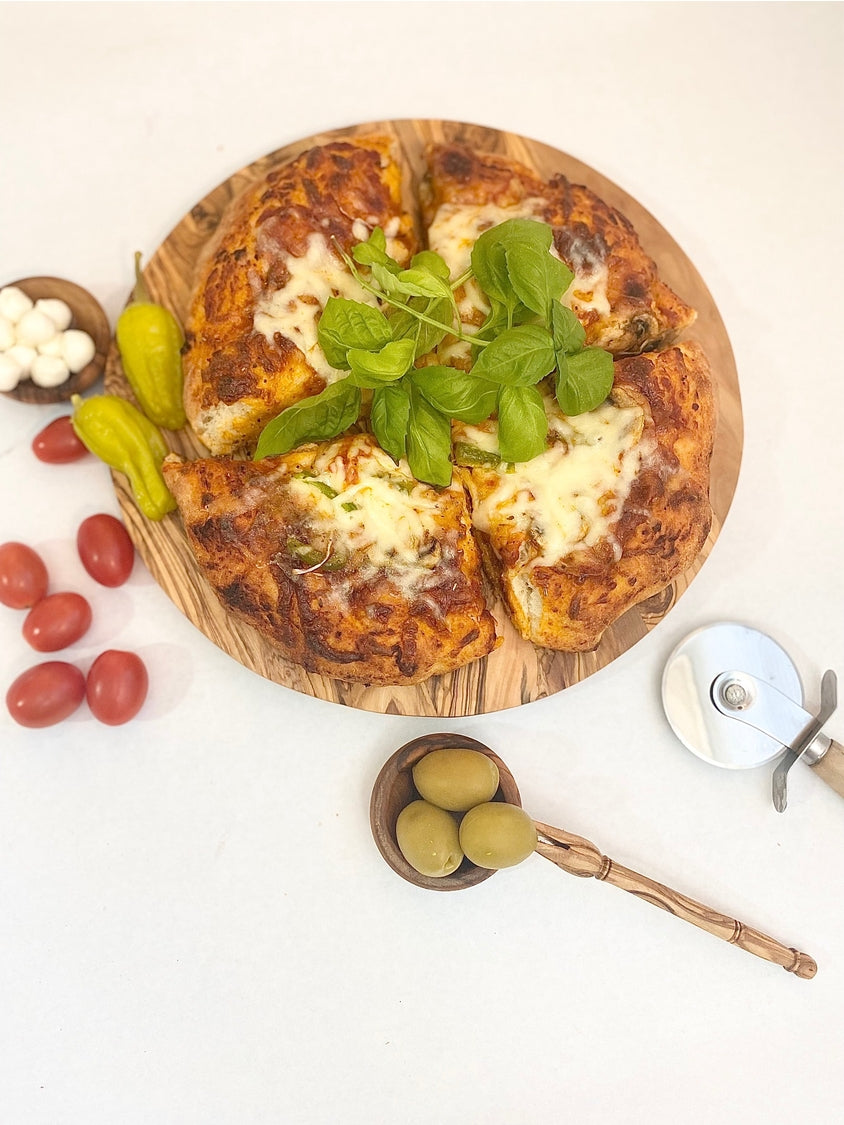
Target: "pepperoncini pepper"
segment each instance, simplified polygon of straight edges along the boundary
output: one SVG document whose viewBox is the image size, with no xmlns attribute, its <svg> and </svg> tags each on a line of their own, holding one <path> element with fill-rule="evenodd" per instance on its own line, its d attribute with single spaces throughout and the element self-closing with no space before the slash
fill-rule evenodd
<svg viewBox="0 0 844 1125">
<path fill-rule="evenodd" d="M 183 401 L 183 375 L 181 353 L 184 337 L 179 323 L 169 310 L 151 300 L 140 269 L 141 253 L 134 254 L 136 283 L 132 302 L 124 309 L 117 322 L 115 336 L 125 375 L 143 411 L 155 424 L 171 430 L 181 429 L 186 423 Z"/>
<path fill-rule="evenodd" d="M 139 509 L 150 519 L 159 520 L 177 506 L 166 485 L 160 468 L 168 450 L 159 430 L 149 419 L 128 401 L 115 395 L 104 394 L 84 400 L 76 394 L 71 399 L 74 409 L 72 420 L 73 429 L 86 448 L 112 468 L 127 475 Z"/>
</svg>

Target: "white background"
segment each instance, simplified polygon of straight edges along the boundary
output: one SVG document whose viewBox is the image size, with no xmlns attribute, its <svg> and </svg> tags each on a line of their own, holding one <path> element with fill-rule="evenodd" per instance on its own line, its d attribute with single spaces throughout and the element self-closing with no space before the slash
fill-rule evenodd
<svg viewBox="0 0 844 1125">
<path fill-rule="evenodd" d="M 0 401 L 0 540 L 23 539 L 44 554 L 56 589 L 77 589 L 91 599 L 96 623 L 68 656 L 85 668 L 102 647 L 135 648 L 148 663 L 153 686 L 141 716 L 123 729 L 100 727 L 84 706 L 71 720 L 43 732 L 23 730 L 0 712 L 0 1115 L 5 1125 L 324 1125 L 745 1122 L 831 1124 L 844 1118 L 844 804 L 807 769 L 796 767 L 784 816 L 770 806 L 768 769 L 729 774 L 704 765 L 679 745 L 664 720 L 657 687 L 667 654 L 693 627 L 731 618 L 768 630 L 793 657 L 814 707 L 823 670 L 843 671 L 841 366 L 844 12 L 840 4 L 377 3 L 373 4 L 1 4 L 0 9 L 0 284 L 39 273 L 66 276 L 94 291 L 114 321 L 129 291 L 133 250 L 151 254 L 194 202 L 247 162 L 296 138 L 356 121 L 417 116 L 472 121 L 525 134 L 573 154 L 623 186 L 659 219 L 695 263 L 717 300 L 736 354 L 745 418 L 744 460 L 734 506 L 709 561 L 672 614 L 634 650 L 580 686 L 522 709 L 457 721 L 386 717 L 343 709 L 280 688 L 243 669 L 192 628 L 138 563 L 128 586 L 106 591 L 87 578 L 74 551 L 75 528 L 89 513 L 118 510 L 105 468 L 92 460 L 59 469 L 36 462 L 28 445 L 56 410 Z M 368 831 L 368 794 L 383 759 L 414 735 L 451 728 L 487 742 L 509 762 L 532 814 L 592 839 L 609 855 L 815 956 L 820 973 L 807 983 L 610 887 L 568 876 L 537 856 L 465 893 L 439 895 L 406 885 L 381 860 Z M 21 615 L 0 606 L 0 684 L 35 662 L 20 635 Z M 842 738 L 844 711 L 828 727 Z"/>
</svg>

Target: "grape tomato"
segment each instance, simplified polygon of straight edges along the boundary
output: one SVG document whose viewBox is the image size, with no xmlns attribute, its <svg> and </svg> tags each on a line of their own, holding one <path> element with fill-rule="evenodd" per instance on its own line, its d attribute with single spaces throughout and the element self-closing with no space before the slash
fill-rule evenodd
<svg viewBox="0 0 844 1125">
<path fill-rule="evenodd" d="M 23 625 L 23 638 L 35 649 L 41 652 L 53 652 L 72 645 L 86 633 L 92 621 L 92 611 L 89 603 L 82 595 L 72 592 L 62 592 L 49 595 L 40 600 L 28 613 Z"/>
<path fill-rule="evenodd" d="M 82 672 L 72 664 L 60 661 L 47 661 L 29 669 L 18 676 L 7 691 L 6 700 L 7 707 L 13 719 L 22 726 L 33 728 L 41 728 L 53 725 L 68 717 L 78 708 L 85 696 L 86 684 Z"/>
<path fill-rule="evenodd" d="M 89 575 L 102 585 L 115 588 L 125 583 L 131 573 L 134 561 L 134 546 L 123 524 L 114 516 L 104 513 L 100 513 L 84 519 L 77 532 L 77 548 L 82 563 Z"/>
<path fill-rule="evenodd" d="M 46 595 L 48 584 L 48 577 L 46 567 L 41 558 L 33 549 L 22 543 L 16 542 L 8 542 L 0 545 L 0 602 L 10 608 L 23 609 L 32 607 Z"/>
<path fill-rule="evenodd" d="M 36 457 L 43 462 L 53 464 L 62 464 L 72 462 L 86 456 L 88 451 L 73 429 L 70 414 L 55 419 L 40 431 L 33 440 L 32 449 Z"/>
<path fill-rule="evenodd" d="M 108 725 L 120 725 L 128 721 L 138 713 L 146 698 L 148 689 L 148 672 L 143 662 L 135 653 L 118 650 L 107 650 L 99 655 L 88 672 L 86 688 L 87 701 L 91 711 L 98 720 Z"/>
</svg>

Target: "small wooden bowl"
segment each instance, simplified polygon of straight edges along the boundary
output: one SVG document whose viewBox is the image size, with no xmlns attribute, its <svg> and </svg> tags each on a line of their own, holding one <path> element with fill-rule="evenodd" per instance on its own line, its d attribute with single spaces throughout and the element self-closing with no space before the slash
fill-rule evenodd
<svg viewBox="0 0 844 1125">
<path fill-rule="evenodd" d="M 50 404 L 69 400 L 73 394 L 80 393 L 93 385 L 103 373 L 111 339 L 111 331 L 105 312 L 90 292 L 70 281 L 54 277 L 32 277 L 9 283 L 23 291 L 34 301 L 46 298 L 57 298 L 64 301 L 71 309 L 73 317 L 70 327 L 87 332 L 95 344 L 95 356 L 87 366 L 56 387 L 40 387 L 29 379 L 23 380 L 13 389 L 2 393 L 21 402 L 39 404 Z"/>
<path fill-rule="evenodd" d="M 456 734 L 442 733 L 421 736 L 407 743 L 394 753 L 383 766 L 374 784 L 370 805 L 370 820 L 373 836 L 382 856 L 391 868 L 406 880 L 426 889 L 442 891 L 458 890 L 473 886 L 489 878 L 495 871 L 478 867 L 465 858 L 458 869 L 450 875 L 437 878 L 421 875 L 406 861 L 399 848 L 396 837 L 396 821 L 401 810 L 412 801 L 420 798 L 413 783 L 412 768 L 427 753 L 440 748 L 466 748 L 484 753 L 495 762 L 499 770 L 499 789 L 493 799 L 521 806 L 520 794 L 514 778 L 505 763 L 486 745 L 468 737 Z"/>
</svg>

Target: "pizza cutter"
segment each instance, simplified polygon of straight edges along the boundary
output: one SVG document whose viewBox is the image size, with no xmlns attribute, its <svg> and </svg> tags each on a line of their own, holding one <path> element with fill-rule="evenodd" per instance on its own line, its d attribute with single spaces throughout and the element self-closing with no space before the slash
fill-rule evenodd
<svg viewBox="0 0 844 1125">
<path fill-rule="evenodd" d="M 774 807 L 782 813 L 787 805 L 787 774 L 798 760 L 809 766 L 840 795 L 844 797 L 844 747 L 824 733 L 822 728 L 837 707 L 837 677 L 831 669 L 825 672 L 821 681 L 820 706 L 815 714 L 805 709 L 800 675 L 788 655 L 769 635 L 737 623 L 723 622 L 699 628 L 681 641 L 668 659 L 662 679 L 662 699 L 668 721 L 680 741 L 699 758 L 725 769 L 755 768 L 778 760 L 773 773 L 772 792 Z"/>
</svg>

